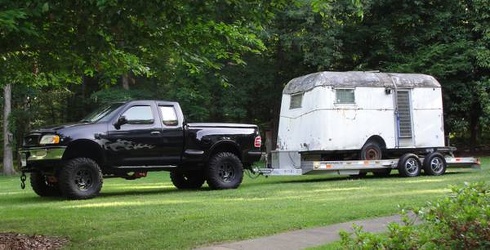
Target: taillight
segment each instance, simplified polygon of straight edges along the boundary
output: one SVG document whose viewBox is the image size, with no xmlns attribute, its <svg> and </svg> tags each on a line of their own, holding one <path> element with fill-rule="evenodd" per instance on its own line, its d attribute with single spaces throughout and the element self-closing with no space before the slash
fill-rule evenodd
<svg viewBox="0 0 490 250">
<path fill-rule="evenodd" d="M 254 145 L 256 148 L 260 148 L 262 144 L 261 136 L 256 136 L 254 141 Z"/>
</svg>

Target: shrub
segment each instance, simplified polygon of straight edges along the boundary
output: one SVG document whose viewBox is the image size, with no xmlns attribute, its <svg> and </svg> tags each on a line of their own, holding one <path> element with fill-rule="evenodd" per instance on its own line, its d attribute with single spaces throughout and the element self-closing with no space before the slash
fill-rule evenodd
<svg viewBox="0 0 490 250">
<path fill-rule="evenodd" d="M 402 211 L 403 224 L 391 223 L 388 227 L 388 233 L 384 234 L 376 234 L 363 231 L 362 227 L 358 226 L 354 226 L 354 233 L 349 233 L 344 231 L 340 233 L 342 246 L 346 249 L 490 249 L 490 188 L 484 183 L 480 182 L 478 183 L 466 183 L 461 187 L 451 187 L 452 192 L 449 196 L 434 203 L 429 203 L 424 207 L 417 209 L 410 209 L 422 223 L 416 224 L 414 219 L 409 217 L 403 209 Z"/>
</svg>

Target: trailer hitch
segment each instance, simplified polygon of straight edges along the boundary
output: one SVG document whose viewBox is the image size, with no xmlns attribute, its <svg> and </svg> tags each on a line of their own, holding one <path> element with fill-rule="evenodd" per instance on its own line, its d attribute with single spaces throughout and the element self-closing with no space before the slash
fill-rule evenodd
<svg viewBox="0 0 490 250">
<path fill-rule="evenodd" d="M 27 179 L 26 175 L 24 171 L 22 171 L 22 173 L 20 177 L 21 183 L 21 188 L 24 189 L 25 189 L 26 185 L 25 184 L 26 179 Z"/>
</svg>

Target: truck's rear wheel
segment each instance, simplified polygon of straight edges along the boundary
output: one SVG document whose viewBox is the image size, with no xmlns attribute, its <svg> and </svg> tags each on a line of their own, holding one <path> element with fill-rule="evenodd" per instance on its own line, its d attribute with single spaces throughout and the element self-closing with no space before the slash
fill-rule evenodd
<svg viewBox="0 0 490 250">
<path fill-rule="evenodd" d="M 50 182 L 46 175 L 43 174 L 39 172 L 32 172 L 30 175 L 30 183 L 33 190 L 36 194 L 42 197 L 49 197 L 60 196 L 61 192 L 59 188 L 58 183 L 52 182 Z"/>
<path fill-rule="evenodd" d="M 433 152 L 425 157 L 423 162 L 424 172 L 429 175 L 436 175 L 434 176 L 442 175 L 445 173 L 447 165 L 446 161 L 444 157 L 441 153 L 437 152 Z"/>
<path fill-rule="evenodd" d="M 399 160 L 397 165 L 400 175 L 404 177 L 414 177 L 420 175 L 421 169 L 421 165 L 420 160 L 417 155 L 411 153 L 407 153 L 402 156 Z"/>
<path fill-rule="evenodd" d="M 229 152 L 221 152 L 213 156 L 209 162 L 206 174 L 207 184 L 213 189 L 228 189 L 237 188 L 241 183 L 243 179 L 243 166 L 241 162 L 238 157 L 234 154 Z"/>
<path fill-rule="evenodd" d="M 192 172 L 188 172 L 172 171 L 171 173 L 170 171 L 170 176 L 171 180 L 175 187 L 179 189 L 196 189 L 200 188 L 204 184 L 205 180 L 204 174 L 200 171 Z"/>
<path fill-rule="evenodd" d="M 91 159 L 87 158 L 76 158 L 69 161 L 66 165 L 61 168 L 58 180 L 59 180 L 59 186 L 64 197 L 71 199 L 88 199 L 97 196 L 102 188 L 103 180 L 101 171 L 97 163 Z"/>
</svg>

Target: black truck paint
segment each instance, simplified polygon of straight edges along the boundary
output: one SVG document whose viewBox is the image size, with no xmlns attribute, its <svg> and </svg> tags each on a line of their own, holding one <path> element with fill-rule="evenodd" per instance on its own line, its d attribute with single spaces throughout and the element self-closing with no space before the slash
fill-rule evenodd
<svg viewBox="0 0 490 250">
<path fill-rule="evenodd" d="M 186 123 L 179 104 L 175 102 L 148 100 L 140 100 L 112 104 L 97 110 L 78 123 L 39 129 L 30 132 L 24 139 L 22 147 L 19 151 L 21 159 L 21 172 L 30 172 L 30 180 L 33 190 L 40 196 L 63 196 L 70 199 L 88 199 L 99 195 L 104 178 L 115 177 L 130 179 L 145 177 L 148 171 L 169 171 L 172 182 L 178 189 L 189 189 L 200 188 L 206 181 L 212 189 L 237 188 L 242 182 L 243 170 L 251 168 L 252 164 L 261 158 L 261 139 L 257 125 L 246 124 L 210 123 Z"/>
</svg>

